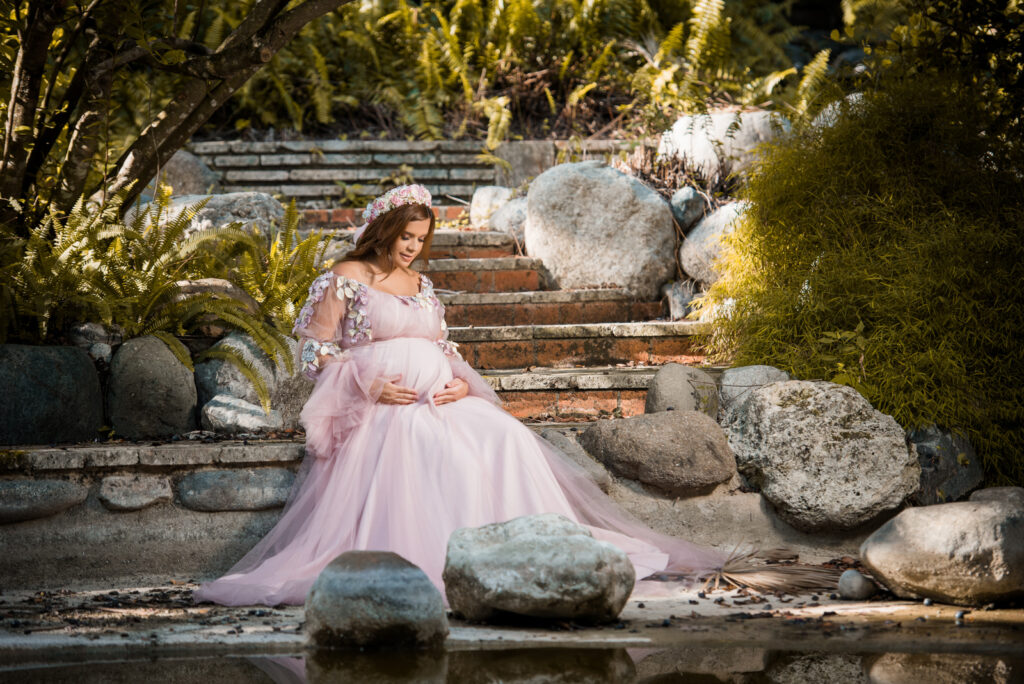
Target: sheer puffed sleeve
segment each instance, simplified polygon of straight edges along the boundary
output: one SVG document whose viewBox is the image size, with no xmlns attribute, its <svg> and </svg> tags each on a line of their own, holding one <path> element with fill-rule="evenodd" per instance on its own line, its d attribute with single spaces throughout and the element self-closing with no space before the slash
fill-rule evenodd
<svg viewBox="0 0 1024 684">
<path fill-rule="evenodd" d="M 449 333 L 445 317 L 445 310 L 438 300 L 436 308 L 439 320 L 439 335 L 435 342 L 445 355 L 450 365 L 453 376 L 463 380 L 468 384 L 469 395 L 481 398 L 500 406 L 504 403 L 491 387 L 462 357 L 458 350 L 458 344 L 449 339 Z M 432 292 L 433 288 L 432 283 L 426 278 L 426 284 Z"/>
<path fill-rule="evenodd" d="M 309 298 L 297 318 L 293 332 L 300 340 L 302 369 L 307 375 L 316 380 L 316 385 L 299 418 L 306 431 L 306 449 L 320 459 L 333 456 L 333 450 L 342 444 L 348 433 L 362 422 L 380 395 L 384 382 L 380 377 L 380 367 L 366 310 L 366 285 L 330 272 L 315 279 L 309 290 Z"/>
</svg>

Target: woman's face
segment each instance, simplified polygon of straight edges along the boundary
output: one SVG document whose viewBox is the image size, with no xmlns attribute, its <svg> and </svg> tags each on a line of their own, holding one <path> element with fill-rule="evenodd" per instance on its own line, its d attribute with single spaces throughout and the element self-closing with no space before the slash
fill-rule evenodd
<svg viewBox="0 0 1024 684">
<path fill-rule="evenodd" d="M 408 223 L 392 245 L 391 252 L 393 263 L 408 267 L 420 254 L 429 231 L 430 219 L 412 220 Z"/>
</svg>

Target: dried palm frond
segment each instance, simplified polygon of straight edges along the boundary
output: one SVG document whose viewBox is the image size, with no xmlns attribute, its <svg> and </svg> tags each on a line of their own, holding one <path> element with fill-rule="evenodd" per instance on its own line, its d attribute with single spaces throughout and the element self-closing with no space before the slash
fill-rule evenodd
<svg viewBox="0 0 1024 684">
<path fill-rule="evenodd" d="M 833 568 L 802 564 L 777 565 L 760 562 L 765 559 L 773 560 L 785 556 L 792 557 L 792 553 L 782 549 L 772 549 L 764 551 L 755 548 L 742 550 L 736 546 L 719 569 L 714 570 L 704 577 L 703 590 L 716 589 L 729 584 L 763 593 L 776 592 L 795 593 L 817 590 L 830 590 L 836 588 L 841 571 Z"/>
</svg>

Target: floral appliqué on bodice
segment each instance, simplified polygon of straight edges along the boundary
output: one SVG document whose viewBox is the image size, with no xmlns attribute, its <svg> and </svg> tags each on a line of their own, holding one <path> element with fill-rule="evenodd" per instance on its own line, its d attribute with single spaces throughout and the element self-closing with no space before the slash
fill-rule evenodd
<svg viewBox="0 0 1024 684">
<path fill-rule="evenodd" d="M 314 380 L 321 369 L 325 357 L 333 357 L 342 360 L 346 358 L 348 348 L 372 343 L 374 338 L 368 310 L 369 285 L 330 271 L 317 277 L 310 286 L 308 298 L 296 319 L 293 334 L 307 326 L 314 315 L 314 306 L 326 296 L 335 296 L 345 303 L 345 314 L 341 324 L 341 346 L 332 341 L 305 339 L 301 351 L 301 368 L 307 376 Z M 415 295 L 397 295 L 380 291 L 382 295 L 392 297 L 407 306 L 436 311 L 440 321 L 440 336 L 434 341 L 445 355 L 461 359 L 456 343 L 448 339 L 448 328 L 444 318 L 444 308 L 434 291 L 433 284 L 427 276 L 420 274 L 420 291 Z"/>
</svg>

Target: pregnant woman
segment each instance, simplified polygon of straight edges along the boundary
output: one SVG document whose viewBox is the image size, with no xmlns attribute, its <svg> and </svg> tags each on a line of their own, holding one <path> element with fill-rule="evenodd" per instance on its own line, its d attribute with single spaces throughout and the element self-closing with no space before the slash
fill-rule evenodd
<svg viewBox="0 0 1024 684">
<path fill-rule="evenodd" d="M 549 445 L 501 408 L 491 387 L 462 359 L 448 338 L 443 309 L 428 278 L 409 269 L 416 257 L 428 254 L 435 224 L 429 191 L 417 184 L 395 188 L 368 205 L 354 251 L 314 281 L 294 329 L 301 341 L 303 368 L 317 383 L 300 417 L 306 431 L 306 458 L 280 521 L 227 575 L 196 590 L 194 598 L 228 605 L 301 604 L 318 573 L 339 554 L 351 550 L 392 550 L 420 567 L 440 590 L 447 543 L 452 531 L 539 513 L 557 513 L 589 527 L 596 538 L 610 542 L 627 553 L 639 579 L 666 569 L 697 575 L 721 566 L 724 555 L 653 531 L 627 515 Z"/>
</svg>

